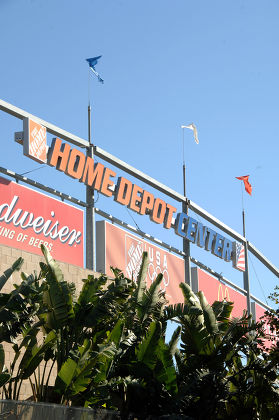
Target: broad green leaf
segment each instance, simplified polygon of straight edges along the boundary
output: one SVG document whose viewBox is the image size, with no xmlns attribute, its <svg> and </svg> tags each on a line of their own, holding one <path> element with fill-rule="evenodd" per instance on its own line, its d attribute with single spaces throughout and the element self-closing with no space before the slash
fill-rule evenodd
<svg viewBox="0 0 279 420">
<path fill-rule="evenodd" d="M 141 342 L 136 349 L 136 354 L 137 360 L 142 362 L 148 366 L 151 370 L 155 367 L 157 358 L 156 353 L 156 347 L 157 347 L 161 332 L 161 322 L 152 322 L 150 325 L 146 336 Z"/>
<path fill-rule="evenodd" d="M 173 355 L 170 351 L 170 348 L 165 344 L 163 339 L 161 337 L 158 342 L 158 346 L 157 353 L 158 357 L 161 362 L 160 366 L 158 368 L 158 362 L 155 370 L 156 376 L 161 383 L 165 384 L 167 390 L 176 394 L 178 389 L 177 386 L 177 377 L 175 368 L 173 360 Z"/>
<path fill-rule="evenodd" d="M 5 354 L 4 349 L 2 344 L 0 344 L 0 374 L 3 370 L 3 369 L 5 362 Z"/>
<path fill-rule="evenodd" d="M 73 307 L 72 298 L 69 286 L 67 282 L 63 281 L 63 277 L 54 275 L 56 268 L 53 272 L 53 269 L 46 277 L 46 281 L 48 285 L 48 289 L 44 293 L 44 301 L 47 305 L 49 310 L 48 315 L 48 320 L 47 327 L 56 329 L 68 324 L 74 317 L 74 312 Z M 56 262 L 52 262 L 54 266 L 57 265 Z"/>
<path fill-rule="evenodd" d="M 6 372 L 2 372 L 1 374 L 0 372 L 0 388 L 6 384 L 9 380 L 11 377 L 10 373 Z"/>
<path fill-rule="evenodd" d="M 196 294 L 192 292 L 192 291 L 189 285 L 185 283 L 180 283 L 179 287 L 181 288 L 184 297 L 185 303 L 191 306 L 201 310 L 201 316 L 200 314 L 197 318 L 197 320 L 202 326 L 204 323 L 204 321 L 202 309 L 200 302 Z"/>
<path fill-rule="evenodd" d="M 177 349 L 177 345 L 179 341 L 182 328 L 181 326 L 178 326 L 174 332 L 173 333 L 170 342 L 168 343 L 168 347 L 171 355 L 174 356 L 174 353 L 175 355 Z"/>
<path fill-rule="evenodd" d="M 71 359 L 67 359 L 63 364 L 60 370 L 56 379 L 55 385 L 55 389 L 61 394 L 63 394 L 67 388 L 68 388 L 72 381 L 76 371 L 77 367 L 77 362 Z"/>
<path fill-rule="evenodd" d="M 63 281 L 64 277 L 62 271 L 57 263 L 53 258 L 50 253 L 48 249 L 42 244 L 41 247 L 42 252 L 47 263 L 47 265 L 50 269 L 55 279 L 59 282 Z"/>
<path fill-rule="evenodd" d="M 0 277 L 0 290 L 1 290 L 7 281 L 15 271 L 19 271 L 21 268 L 24 261 L 23 258 L 20 257 L 20 258 L 16 260 L 14 264 L 9 269 L 5 270 L 4 274 Z"/>
<path fill-rule="evenodd" d="M 136 300 L 138 303 L 142 301 L 142 297 L 144 292 L 146 289 L 146 278 L 148 267 L 148 262 L 149 264 L 148 257 L 148 253 L 144 251 L 142 257 L 142 261 L 141 265 L 137 279 L 137 288 L 135 293 L 136 297 Z"/>
<path fill-rule="evenodd" d="M 23 379 L 28 379 L 34 372 L 44 358 L 45 352 L 51 347 L 53 342 L 55 341 L 57 337 L 54 331 L 51 331 L 47 336 L 41 346 L 37 346 L 36 344 L 31 348 L 27 346 L 26 352 L 29 357 L 23 358 L 24 362 L 23 364 L 22 360 L 20 366 L 21 371 L 21 375 Z"/>
<path fill-rule="evenodd" d="M 107 277 L 101 275 L 98 279 L 90 275 L 88 277 L 84 282 L 81 292 L 80 292 L 78 300 L 78 304 L 82 306 L 90 302 L 94 302 L 98 296 L 96 295 L 101 292 L 100 291 L 103 285 L 104 286 L 105 285 L 107 281 Z"/>
<path fill-rule="evenodd" d="M 163 307 L 166 302 L 162 295 L 162 293 L 160 290 L 160 285 L 162 281 L 163 277 L 161 273 L 160 273 L 151 285 L 149 289 L 144 291 L 142 297 L 141 302 L 138 306 L 138 316 L 141 323 L 150 317 L 150 320 L 154 320 L 160 318 L 163 312 Z"/>
<path fill-rule="evenodd" d="M 72 298 L 69 285 L 64 280 L 63 274 L 58 264 L 52 257 L 47 248 L 41 244 L 41 248 L 48 266 L 41 266 L 46 276 L 46 281 L 48 285 L 48 290 L 44 294 L 44 300 L 49 309 L 48 318 L 49 328 L 58 328 L 67 323 L 74 318 L 74 314 L 72 302 Z"/>
<path fill-rule="evenodd" d="M 198 294 L 200 301 L 201 306 L 203 310 L 204 319 L 205 325 L 209 334 L 216 334 L 218 331 L 218 326 L 216 318 L 213 310 L 211 306 L 207 301 L 202 291 L 201 290 Z"/>
<path fill-rule="evenodd" d="M 124 323 L 120 318 L 111 332 L 110 332 L 106 341 L 107 345 L 110 346 L 112 345 L 114 347 L 108 347 L 112 353 L 108 354 L 104 353 L 102 356 L 98 357 L 98 369 L 99 371 L 96 376 L 96 381 L 99 382 L 104 381 L 107 377 L 111 365 L 114 357 L 116 353 L 116 348 L 118 350 L 121 339 L 124 327 Z"/>
<path fill-rule="evenodd" d="M 108 337 L 107 343 L 113 342 L 116 346 L 118 349 L 122 335 L 124 327 L 124 323 L 122 319 L 119 319 L 111 332 Z"/>
<path fill-rule="evenodd" d="M 216 301 L 212 304 L 212 308 L 214 312 L 218 322 L 220 322 L 222 326 L 222 329 L 227 328 L 227 324 L 229 321 L 233 307 L 233 303 L 224 300 L 222 301 Z"/>
</svg>

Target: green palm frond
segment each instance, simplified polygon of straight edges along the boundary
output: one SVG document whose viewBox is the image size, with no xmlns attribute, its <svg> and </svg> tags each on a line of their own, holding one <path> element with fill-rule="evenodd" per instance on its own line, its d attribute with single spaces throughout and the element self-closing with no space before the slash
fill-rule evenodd
<svg viewBox="0 0 279 420">
<path fill-rule="evenodd" d="M 148 257 L 148 253 L 144 251 L 142 256 L 142 260 L 141 265 L 137 279 L 137 287 L 135 293 L 136 301 L 137 303 L 141 303 L 144 291 L 146 290 L 146 278 L 148 267 L 148 262 L 149 264 Z"/>
<path fill-rule="evenodd" d="M 152 370 L 155 367 L 157 358 L 154 349 L 157 345 L 160 338 L 161 331 L 162 327 L 160 322 L 152 322 L 149 327 L 146 337 L 142 341 L 137 347 L 135 353 L 138 361 L 143 363 L 147 366 Z"/>
<path fill-rule="evenodd" d="M 5 270 L 4 274 L 0 277 L 0 290 L 2 289 L 7 281 L 15 271 L 19 271 L 21 268 L 24 261 L 21 257 L 15 261 L 9 269 Z"/>
<path fill-rule="evenodd" d="M 48 309 L 47 320 L 46 326 L 50 329 L 55 329 L 59 328 L 63 325 L 67 325 L 74 318 L 74 314 L 72 298 L 71 289 L 66 281 L 64 281 L 64 276 L 57 262 L 53 259 L 48 250 L 44 245 L 40 245 L 47 264 L 44 267 L 45 280 L 47 284 L 47 287 L 44 293 L 43 298 L 44 302 Z"/>
<path fill-rule="evenodd" d="M 81 291 L 79 295 L 77 303 L 81 306 L 85 305 L 89 303 L 95 303 L 98 299 L 100 296 L 104 286 L 107 284 L 108 280 L 107 276 L 103 275 L 97 278 L 92 275 L 88 275 L 87 279 L 83 280 L 83 286 Z"/>
<path fill-rule="evenodd" d="M 185 283 L 180 283 L 179 287 L 181 288 L 184 297 L 185 303 L 186 304 L 191 307 L 196 308 L 199 312 L 199 314 L 197 318 L 197 322 L 201 325 L 205 324 L 204 323 L 204 319 L 202 307 L 200 303 L 199 299 L 196 294 L 192 291 L 189 285 Z"/>
<path fill-rule="evenodd" d="M 218 331 L 218 326 L 216 318 L 213 309 L 209 304 L 206 299 L 203 292 L 199 291 L 201 292 L 198 292 L 199 301 L 203 311 L 205 328 L 206 327 L 209 334 L 216 334 Z"/>
<path fill-rule="evenodd" d="M 169 349 L 171 355 L 174 356 L 177 350 L 177 346 L 179 341 L 182 329 L 181 325 L 180 327 L 179 325 L 173 333 L 170 341 L 167 345 Z"/>
<path fill-rule="evenodd" d="M 176 394 L 178 389 L 177 386 L 177 379 L 176 372 L 173 359 L 173 355 L 175 351 L 173 347 L 165 344 L 163 339 L 161 336 L 158 342 L 158 348 L 156 351 L 159 360 L 156 365 L 155 372 L 156 377 L 161 383 L 165 385 L 166 389 L 170 392 Z"/>
<path fill-rule="evenodd" d="M 144 322 L 148 316 L 152 314 L 157 318 L 161 318 L 163 307 L 166 303 L 163 292 L 160 291 L 160 286 L 163 278 L 162 274 L 159 274 L 151 285 L 150 288 L 143 293 L 141 301 L 138 305 L 138 314 L 140 322 Z"/>
</svg>

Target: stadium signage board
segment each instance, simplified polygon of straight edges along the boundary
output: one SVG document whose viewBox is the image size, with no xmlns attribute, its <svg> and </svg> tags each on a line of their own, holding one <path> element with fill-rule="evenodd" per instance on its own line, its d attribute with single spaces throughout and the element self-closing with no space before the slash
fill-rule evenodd
<svg viewBox="0 0 279 420">
<path fill-rule="evenodd" d="M 54 138 L 47 154 L 47 164 L 56 168 L 56 169 L 94 189 L 107 197 L 113 196 L 115 201 L 142 215 L 149 215 L 151 221 L 158 224 L 162 224 L 166 229 L 174 228 L 176 234 L 201 247 L 227 262 L 232 262 L 234 268 L 245 271 L 245 264 L 239 264 L 239 259 L 242 259 L 244 254 L 244 246 L 228 239 L 184 213 L 177 213 L 177 208 L 127 179 L 123 177 L 117 177 L 116 172 L 99 162 L 95 163 L 93 158 L 85 155 L 82 151 L 71 147 L 68 143 L 64 143 L 58 138 Z M 39 127 L 36 127 L 37 132 L 41 132 Z M 27 138 L 26 134 L 23 141 Z"/>
<path fill-rule="evenodd" d="M 47 159 L 47 137 L 46 128 L 37 122 L 29 118 L 25 118 L 23 124 L 24 131 L 23 132 L 23 151 L 25 155 L 36 161 L 40 163 L 46 163 Z"/>
<path fill-rule="evenodd" d="M 149 288 L 159 273 L 163 276 L 160 288 L 165 294 L 166 298 L 170 304 L 180 303 L 184 301 L 183 295 L 181 290 L 178 285 L 184 281 L 184 261 L 183 259 L 148 241 L 106 221 L 97 221 L 96 226 L 97 241 L 98 245 L 96 252 L 97 267 L 97 271 L 105 273 L 108 275 L 111 273 L 110 267 L 117 267 L 122 270 L 126 277 L 136 279 L 139 272 L 142 260 L 142 255 L 144 251 L 148 253 L 148 265 L 145 280 Z"/>
<path fill-rule="evenodd" d="M 13 182 L 0 177 L 0 242 L 1 244 L 13 247 L 29 252 L 41 255 L 40 245 L 44 244 L 50 252 L 51 251 L 57 260 L 83 267 L 83 211 L 75 207 Z"/>
</svg>

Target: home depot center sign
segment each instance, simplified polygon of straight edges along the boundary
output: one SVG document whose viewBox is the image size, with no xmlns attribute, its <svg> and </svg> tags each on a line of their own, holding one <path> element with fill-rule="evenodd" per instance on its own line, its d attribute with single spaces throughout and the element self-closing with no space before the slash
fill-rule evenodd
<svg viewBox="0 0 279 420">
<path fill-rule="evenodd" d="M 236 269 L 235 251 L 236 243 L 231 241 L 183 212 L 176 214 L 178 209 L 146 190 L 133 183 L 129 180 L 123 177 L 117 177 L 116 172 L 99 162 L 95 163 L 93 158 L 87 156 L 79 150 L 72 147 L 58 138 L 54 138 L 47 154 L 47 163 L 51 166 L 71 177 L 77 179 L 81 182 L 108 197 L 113 196 L 115 201 L 142 215 L 149 215 L 151 221 L 162 225 L 167 229 L 174 228 L 176 234 L 201 247 L 227 262 L 231 261 Z M 39 160 L 33 148 L 27 145 L 30 140 L 30 129 L 24 131 L 24 154 L 34 159 Z M 42 137 L 40 137 L 39 147 L 42 151 Z M 37 127 L 35 131 L 40 133 L 40 127 Z M 44 141 L 46 149 L 46 134 Z"/>
</svg>

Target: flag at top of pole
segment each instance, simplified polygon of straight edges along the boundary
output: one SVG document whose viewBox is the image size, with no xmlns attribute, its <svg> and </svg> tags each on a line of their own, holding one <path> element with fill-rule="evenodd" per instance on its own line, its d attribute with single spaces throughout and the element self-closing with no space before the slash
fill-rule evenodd
<svg viewBox="0 0 279 420">
<path fill-rule="evenodd" d="M 252 187 L 249 181 L 249 175 L 245 175 L 247 176 L 236 177 L 236 179 L 241 180 L 244 182 L 245 191 L 250 195 L 252 194 Z"/>
<path fill-rule="evenodd" d="M 103 56 L 96 56 L 98 57 L 89 58 L 85 60 L 89 63 L 89 66 L 92 71 L 97 77 L 99 81 L 99 82 L 104 83 L 104 81 L 97 72 L 95 68 L 95 67 L 98 62 L 98 60 Z"/>
<path fill-rule="evenodd" d="M 194 138 L 196 143 L 199 144 L 198 134 L 197 129 L 194 123 L 192 123 L 186 126 L 184 125 L 181 126 L 182 129 L 187 128 L 192 130 L 194 134 Z"/>
</svg>

